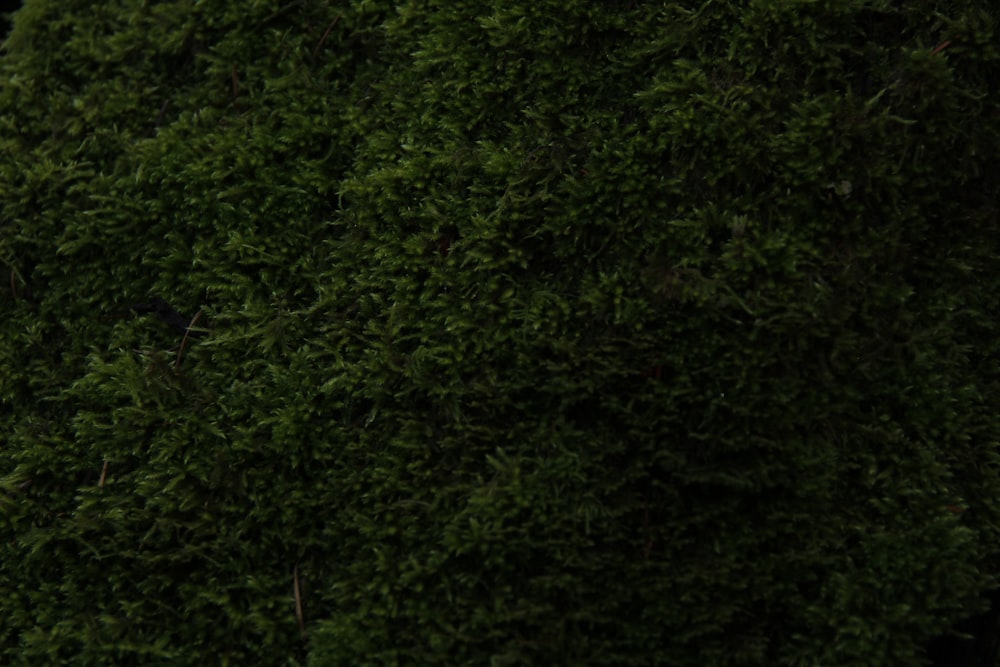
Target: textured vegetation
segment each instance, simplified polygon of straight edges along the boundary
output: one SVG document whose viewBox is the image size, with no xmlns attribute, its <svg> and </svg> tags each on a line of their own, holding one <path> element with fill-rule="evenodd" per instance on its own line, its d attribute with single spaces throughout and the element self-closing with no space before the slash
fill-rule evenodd
<svg viewBox="0 0 1000 667">
<path fill-rule="evenodd" d="M 995 2 L 772 0 L 673 2 L 566 0 L 316 0 L 28 0 L 5 46 L 0 116 L 0 663 L 15 665 L 296 665 L 348 667 L 462 665 L 906 667 L 921 664 L 924 643 L 976 609 L 1000 569 L 1000 393 L 998 192 L 1000 43 Z"/>
</svg>

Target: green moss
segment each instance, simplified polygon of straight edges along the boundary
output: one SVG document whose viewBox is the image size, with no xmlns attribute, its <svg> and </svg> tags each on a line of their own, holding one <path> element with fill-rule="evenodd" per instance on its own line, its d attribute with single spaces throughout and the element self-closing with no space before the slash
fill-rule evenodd
<svg viewBox="0 0 1000 667">
<path fill-rule="evenodd" d="M 60 2 L 28 0 L 7 43 L 0 106 L 0 594 L 0 652 L 6 664 L 157 664 L 418 665 L 823 665 L 884 667 L 918 665 L 925 641 L 975 609 L 997 574 L 998 408 L 996 173 L 998 163 L 996 11 L 988 3 L 758 2 L 738 3 L 556 2 Z M 188 338 L 135 306 L 160 296 L 206 335 Z"/>
</svg>

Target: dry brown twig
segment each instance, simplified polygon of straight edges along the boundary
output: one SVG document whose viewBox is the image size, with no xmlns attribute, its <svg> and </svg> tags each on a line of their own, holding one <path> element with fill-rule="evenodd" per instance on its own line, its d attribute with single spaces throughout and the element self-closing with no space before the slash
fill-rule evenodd
<svg viewBox="0 0 1000 667">
<path fill-rule="evenodd" d="M 325 31 L 313 51 L 311 58 L 314 60 L 334 27 L 336 26 L 342 15 L 338 15 L 330 24 Z"/>
<path fill-rule="evenodd" d="M 306 632 L 304 622 L 304 617 L 302 607 L 299 581 L 298 570 L 298 564 L 295 564 L 293 571 L 293 585 L 295 604 L 295 611 L 299 626 L 301 636 L 305 636 Z"/>
<path fill-rule="evenodd" d="M 939 53 L 951 45 L 951 40 L 946 40 L 940 44 L 931 51 L 931 55 L 935 55 Z"/>
<path fill-rule="evenodd" d="M 233 105 L 237 112 L 240 111 L 239 94 L 240 93 L 239 80 L 237 68 L 233 63 L 231 71 Z"/>
<path fill-rule="evenodd" d="M 179 349 L 175 363 L 175 371 L 179 369 L 183 353 L 185 349 L 191 333 L 191 328 L 195 325 L 204 312 L 200 309 L 195 315 L 189 324 L 186 330 Z"/>
</svg>

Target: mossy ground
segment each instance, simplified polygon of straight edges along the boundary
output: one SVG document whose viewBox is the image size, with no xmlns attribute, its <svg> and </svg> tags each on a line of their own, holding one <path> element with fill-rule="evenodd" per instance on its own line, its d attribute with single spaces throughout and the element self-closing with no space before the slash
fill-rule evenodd
<svg viewBox="0 0 1000 667">
<path fill-rule="evenodd" d="M 761 1 L 740 2 L 504 2 L 28 0 L 6 45 L 0 119 L 0 648 L 4 664 L 129 665 L 596 665 L 901 667 L 919 664 L 924 642 L 972 610 L 998 571 L 998 248 L 998 11 L 991 2 Z M 193 339 L 136 306 L 161 297 L 205 334 Z"/>
</svg>

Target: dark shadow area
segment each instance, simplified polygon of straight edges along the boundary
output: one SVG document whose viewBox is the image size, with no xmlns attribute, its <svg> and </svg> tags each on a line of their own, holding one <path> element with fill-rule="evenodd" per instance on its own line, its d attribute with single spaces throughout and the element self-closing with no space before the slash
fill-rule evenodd
<svg viewBox="0 0 1000 667">
<path fill-rule="evenodd" d="M 955 626 L 954 633 L 936 638 L 928 645 L 927 653 L 933 667 L 997 667 L 1000 650 L 1000 590 L 990 594 L 991 607 L 988 611 L 968 619 Z"/>
<path fill-rule="evenodd" d="M 23 3 L 21 0 L 0 0 L 0 39 L 5 39 L 9 32 L 12 26 L 12 14 L 19 9 L 20 9 Z"/>
</svg>

